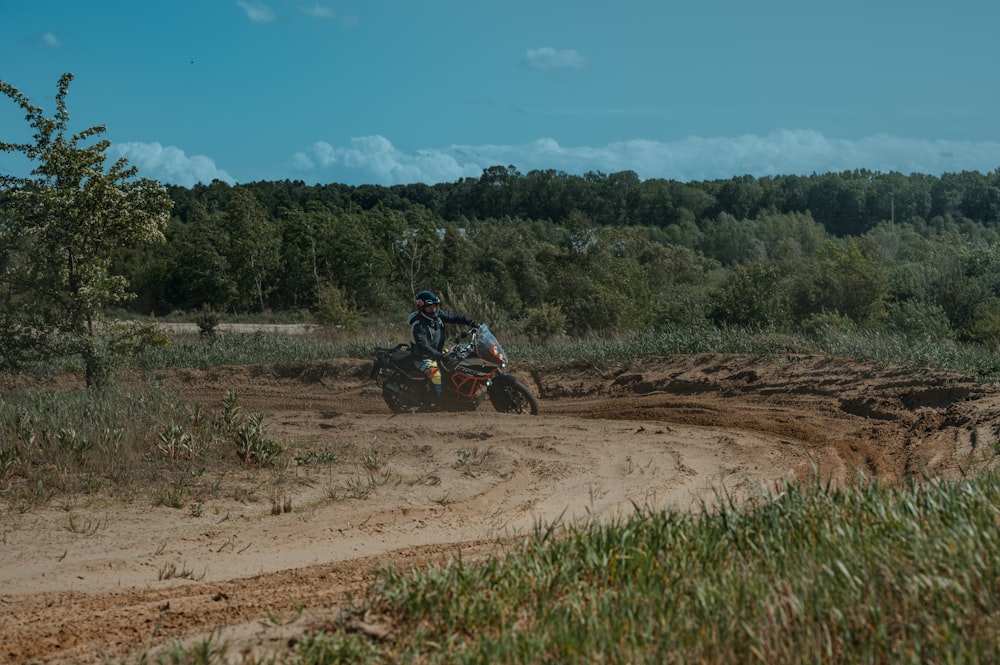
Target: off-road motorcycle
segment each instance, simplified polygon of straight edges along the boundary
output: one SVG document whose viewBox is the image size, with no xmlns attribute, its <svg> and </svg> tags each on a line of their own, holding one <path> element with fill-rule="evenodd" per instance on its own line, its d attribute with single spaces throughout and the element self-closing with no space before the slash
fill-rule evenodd
<svg viewBox="0 0 1000 665">
<path fill-rule="evenodd" d="M 400 344 L 392 348 L 375 348 L 373 352 L 374 362 L 371 377 L 381 387 L 384 400 L 394 413 L 425 411 L 474 411 L 487 397 L 498 412 L 537 415 L 538 405 L 535 396 L 517 377 L 503 372 L 508 364 L 508 359 L 501 345 L 485 323 L 477 327 L 466 330 L 454 338 L 454 344 L 444 355 L 444 359 L 438 363 L 442 378 L 442 390 L 439 396 L 428 378 L 414 364 L 409 344 Z"/>
</svg>

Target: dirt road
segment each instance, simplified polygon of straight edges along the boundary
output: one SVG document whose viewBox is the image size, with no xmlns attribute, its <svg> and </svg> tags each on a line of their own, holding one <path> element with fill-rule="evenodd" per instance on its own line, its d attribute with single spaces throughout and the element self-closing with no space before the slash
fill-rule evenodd
<svg viewBox="0 0 1000 665">
<path fill-rule="evenodd" d="M 280 474 L 250 470 L 218 479 L 218 491 L 180 509 L 137 502 L 126 506 L 91 500 L 55 505 L 21 514 L 8 510 L 0 523 L 0 662 L 99 662 L 104 655 L 118 659 L 180 639 L 225 642 L 235 663 L 242 653 L 275 653 L 306 629 L 330 620 L 345 603 L 345 594 L 362 595 L 379 567 L 418 565 L 462 552 L 464 557 L 485 556 L 542 525 L 626 516 L 639 507 L 687 510 L 715 502 L 722 493 L 738 500 L 772 491 L 782 480 L 819 476 L 849 483 L 861 472 L 889 484 L 928 476 L 956 476 L 960 469 L 995 464 L 1000 438 L 1000 390 L 940 372 L 873 367 L 820 356 L 749 357 L 705 355 L 663 358 L 603 372 L 581 366 L 547 374 L 525 365 L 513 369 L 540 397 L 539 417 L 502 415 L 485 408 L 472 414 L 392 415 L 367 380 L 367 362 L 340 360 L 280 371 L 265 367 L 170 372 L 159 375 L 185 399 L 216 406 L 228 390 L 237 390 L 244 409 L 264 412 L 270 435 L 285 442 L 299 461 Z"/>
</svg>

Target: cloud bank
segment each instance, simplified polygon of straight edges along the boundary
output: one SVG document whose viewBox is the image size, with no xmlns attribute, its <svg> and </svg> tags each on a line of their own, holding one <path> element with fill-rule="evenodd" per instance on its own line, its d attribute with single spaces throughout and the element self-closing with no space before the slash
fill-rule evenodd
<svg viewBox="0 0 1000 665">
<path fill-rule="evenodd" d="M 570 173 L 635 171 L 641 179 L 661 178 L 682 181 L 726 179 L 736 176 L 806 175 L 864 168 L 880 172 L 923 173 L 936 176 L 947 172 L 975 171 L 988 172 L 1000 167 L 1000 142 L 909 139 L 883 134 L 856 139 L 833 139 L 813 130 L 779 130 L 769 134 L 711 138 L 691 137 L 669 142 L 638 139 L 597 146 L 564 146 L 549 137 L 518 145 L 459 145 L 408 152 L 395 147 L 387 138 L 377 135 L 352 139 L 347 146 L 335 146 L 321 141 L 292 158 L 293 169 L 318 181 L 333 181 L 390 185 L 420 182 L 431 184 L 478 176 L 489 166 L 513 165 L 523 172 L 550 169 Z"/>
<path fill-rule="evenodd" d="M 218 168 L 212 159 L 202 155 L 187 156 L 184 151 L 174 147 L 165 147 L 158 143 L 145 143 L 130 142 L 112 144 L 108 151 L 110 158 L 124 157 L 138 169 L 139 176 L 158 180 L 165 183 L 189 187 L 199 183 L 208 184 L 217 179 L 234 185 L 235 180 L 225 171 Z"/>
<path fill-rule="evenodd" d="M 597 146 L 565 146 L 548 137 L 517 145 L 454 145 L 407 152 L 380 135 L 352 138 L 345 146 L 319 141 L 288 159 L 287 174 L 240 173 L 243 182 L 273 179 L 299 179 L 312 183 L 378 184 L 382 185 L 451 182 L 468 177 L 478 178 L 487 167 L 512 165 L 522 172 L 550 169 L 580 176 L 589 171 L 608 173 L 632 170 L 643 180 L 658 178 L 685 182 L 734 178 L 738 176 L 806 175 L 864 168 L 879 172 L 921 173 L 932 175 L 965 171 L 991 172 L 1000 166 L 1000 142 L 909 139 L 882 134 L 856 139 L 834 139 L 812 130 L 781 130 L 769 134 L 711 138 L 691 137 L 669 142 L 638 139 Z M 124 156 L 139 169 L 139 175 L 186 187 L 219 180 L 235 185 L 236 179 L 207 155 L 187 156 L 182 149 L 153 143 L 118 143 L 111 146 L 111 156 Z"/>
</svg>

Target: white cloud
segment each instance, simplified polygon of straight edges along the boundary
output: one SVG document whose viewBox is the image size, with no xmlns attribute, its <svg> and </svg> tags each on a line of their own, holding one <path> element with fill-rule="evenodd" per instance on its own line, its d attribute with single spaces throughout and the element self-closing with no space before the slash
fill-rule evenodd
<svg viewBox="0 0 1000 665">
<path fill-rule="evenodd" d="M 244 0 L 238 0 L 237 3 L 245 12 L 250 20 L 255 23 L 270 23 L 276 20 L 276 16 L 273 10 L 266 4 L 259 2 L 251 2 Z"/>
<path fill-rule="evenodd" d="M 379 135 L 352 138 L 348 146 L 336 147 L 321 141 L 312 145 L 308 153 L 297 153 L 292 160 L 292 166 L 303 170 L 315 168 L 321 171 L 335 167 L 339 172 L 356 172 L 364 174 L 360 177 L 372 183 L 387 184 L 423 182 L 430 183 L 452 181 L 463 177 L 480 175 L 483 168 L 479 163 L 462 163 L 453 155 L 444 150 L 430 149 L 407 153 L 393 146 L 389 140 Z"/>
<path fill-rule="evenodd" d="M 45 47 L 52 48 L 60 48 L 62 45 L 58 37 L 53 32 L 46 32 L 38 37 L 38 44 Z"/>
<path fill-rule="evenodd" d="M 132 165 L 137 167 L 140 176 L 158 180 L 164 183 L 190 187 L 198 183 L 208 184 L 217 179 L 234 185 L 235 180 L 225 171 L 218 168 L 212 159 L 202 155 L 187 156 L 180 148 L 153 143 L 126 142 L 112 144 L 109 150 L 109 155 L 126 157 Z"/>
<path fill-rule="evenodd" d="M 336 18 L 336 11 L 324 5 L 316 4 L 309 7 L 301 7 L 300 11 L 305 14 L 314 18 L 326 19 L 331 20 Z"/>
<path fill-rule="evenodd" d="M 534 49 L 528 49 L 525 56 L 525 61 L 528 66 L 541 70 L 570 69 L 581 69 L 588 66 L 588 59 L 574 49 L 560 50 L 548 47 Z"/>
<path fill-rule="evenodd" d="M 310 6 L 299 6 L 299 10 L 302 14 L 311 18 L 330 21 L 334 21 L 343 29 L 348 29 L 356 27 L 360 23 L 360 19 L 356 15 L 346 14 L 329 7 L 318 3 Z"/>
<path fill-rule="evenodd" d="M 571 173 L 635 171 L 641 179 L 663 178 L 684 181 L 724 179 L 746 174 L 758 177 L 773 175 L 806 175 L 864 168 L 880 172 L 923 173 L 933 175 L 964 170 L 990 172 L 1000 166 L 1000 142 L 909 139 L 882 134 L 856 139 L 831 139 L 814 130 L 779 130 L 769 134 L 711 138 L 691 137 L 669 142 L 637 139 L 598 146 L 564 146 L 549 137 L 518 145 L 458 145 L 404 152 L 381 135 L 353 138 L 347 146 L 338 147 L 319 141 L 306 152 L 294 155 L 292 165 L 317 177 L 353 183 L 400 184 L 449 182 L 465 177 L 478 177 L 486 167 L 512 164 L 522 172 L 550 169 Z"/>
</svg>

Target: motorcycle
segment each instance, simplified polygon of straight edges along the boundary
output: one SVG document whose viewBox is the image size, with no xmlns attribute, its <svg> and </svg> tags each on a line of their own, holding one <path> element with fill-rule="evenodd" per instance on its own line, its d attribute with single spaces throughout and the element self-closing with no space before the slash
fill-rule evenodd
<svg viewBox="0 0 1000 665">
<path fill-rule="evenodd" d="M 464 331 L 454 339 L 454 344 L 444 355 L 444 359 L 438 363 L 442 378 L 442 390 L 439 396 L 430 381 L 414 364 L 409 343 L 399 344 L 392 348 L 375 347 L 373 354 L 374 362 L 371 377 L 381 388 L 383 399 L 394 413 L 426 411 L 473 411 L 488 397 L 497 412 L 538 415 L 538 404 L 534 395 L 518 378 L 504 372 L 509 360 L 499 342 L 486 324 L 481 324 L 477 327 Z"/>
</svg>

